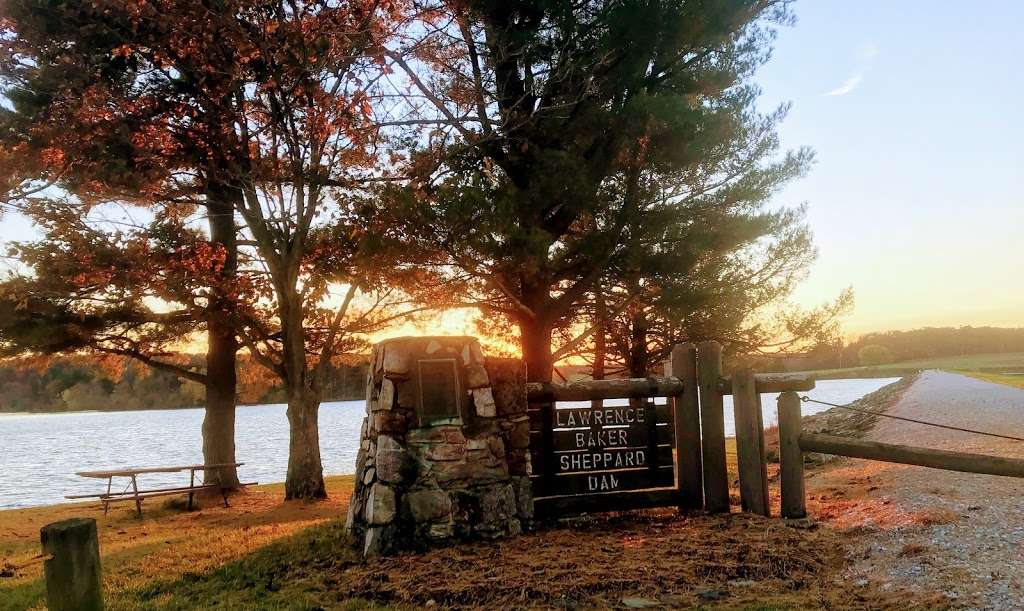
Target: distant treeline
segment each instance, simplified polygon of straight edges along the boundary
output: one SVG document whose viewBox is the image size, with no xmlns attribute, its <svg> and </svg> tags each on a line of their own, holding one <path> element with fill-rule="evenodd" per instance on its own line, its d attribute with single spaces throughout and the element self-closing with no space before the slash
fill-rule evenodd
<svg viewBox="0 0 1024 611">
<path fill-rule="evenodd" d="M 766 360 L 763 365 L 774 370 L 815 369 L 829 369 L 881 364 L 931 358 L 1019 352 L 1024 352 L 1024 328 L 974 327 L 967 326 L 958 328 L 948 327 L 930 327 L 906 331 L 892 331 L 866 334 L 845 345 L 819 345 L 803 355 Z"/>
<path fill-rule="evenodd" d="M 99 357 L 77 355 L 54 357 L 43 360 L 9 360 L 0 363 L 0 412 L 58 412 L 63 411 L 164 409 L 202 406 L 205 401 L 205 390 L 202 385 L 167 372 L 152 369 L 124 357 Z M 282 386 L 260 366 L 239 354 L 239 402 L 244 404 L 281 403 L 286 402 Z M 365 393 L 367 362 L 355 357 L 351 362 L 332 365 L 326 380 L 324 401 L 362 399 Z M 200 355 L 178 355 L 178 359 L 195 363 L 197 369 L 204 361 Z"/>
</svg>

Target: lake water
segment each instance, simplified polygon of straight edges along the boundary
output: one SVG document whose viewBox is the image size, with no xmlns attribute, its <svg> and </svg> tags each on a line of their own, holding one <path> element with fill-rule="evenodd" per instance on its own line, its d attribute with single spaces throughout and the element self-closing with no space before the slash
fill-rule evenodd
<svg viewBox="0 0 1024 611">
<path fill-rule="evenodd" d="M 200 433 L 203 409 L 179 409 L 118 412 L 85 412 L 50 414 L 0 414 L 0 509 L 66 502 L 63 495 L 97 493 L 105 486 L 105 481 L 74 476 L 76 471 L 103 470 L 124 467 L 195 464 L 202 462 Z M 239 471 L 242 481 L 275 482 L 284 480 L 287 464 L 288 428 L 284 404 L 239 407 L 236 420 L 236 457 L 245 464 Z M 363 401 L 323 402 L 320 411 L 320 434 L 322 462 L 326 474 L 353 474 L 364 407 Z M 849 403 L 899 378 L 819 381 L 811 397 L 839 404 Z M 145 474 L 139 478 L 145 488 L 187 483 L 188 473 L 171 474 Z M 762 395 L 765 427 L 776 423 L 775 394 Z M 734 433 L 731 398 L 726 398 L 726 434 Z M 803 403 L 804 415 L 820 412 L 826 407 Z"/>
</svg>

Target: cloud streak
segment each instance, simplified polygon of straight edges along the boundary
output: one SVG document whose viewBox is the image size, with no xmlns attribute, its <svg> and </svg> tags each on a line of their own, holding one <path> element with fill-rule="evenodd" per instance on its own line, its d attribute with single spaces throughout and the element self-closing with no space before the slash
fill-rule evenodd
<svg viewBox="0 0 1024 611">
<path fill-rule="evenodd" d="M 869 41 L 861 46 L 857 53 L 857 58 L 860 64 L 857 70 L 839 86 L 822 94 L 824 97 L 835 97 L 844 96 L 854 91 L 863 81 L 867 72 L 878 54 L 878 47 L 873 41 Z"/>
<path fill-rule="evenodd" d="M 857 88 L 863 80 L 863 73 L 859 73 L 852 76 L 845 81 L 838 87 L 823 94 L 825 96 L 830 97 L 843 96 L 849 94 Z"/>
</svg>

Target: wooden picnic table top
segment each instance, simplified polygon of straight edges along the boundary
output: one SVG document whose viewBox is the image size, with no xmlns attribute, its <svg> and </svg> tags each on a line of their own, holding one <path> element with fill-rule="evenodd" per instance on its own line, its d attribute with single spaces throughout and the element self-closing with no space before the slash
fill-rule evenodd
<svg viewBox="0 0 1024 611">
<path fill-rule="evenodd" d="M 205 470 L 228 467 L 237 467 L 245 464 L 240 462 L 238 463 L 225 463 L 159 467 L 130 468 L 126 468 L 111 470 L 89 471 L 77 472 L 76 475 L 89 478 L 97 478 L 128 477 L 145 473 L 168 473 L 185 471 L 190 470 Z"/>
</svg>

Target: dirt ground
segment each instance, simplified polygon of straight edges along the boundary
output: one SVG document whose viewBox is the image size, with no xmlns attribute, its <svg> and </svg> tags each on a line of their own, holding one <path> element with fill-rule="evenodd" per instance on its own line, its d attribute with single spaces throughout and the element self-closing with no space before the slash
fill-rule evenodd
<svg viewBox="0 0 1024 611">
<path fill-rule="evenodd" d="M 511 608 L 703 607 L 729 609 L 772 608 L 892 608 L 902 601 L 894 594 L 863 588 L 852 590 L 836 580 L 845 566 L 843 534 L 836 530 L 736 513 L 720 516 L 682 515 L 667 509 L 569 521 L 509 540 L 478 543 L 391 558 L 370 564 L 359 561 L 340 526 L 350 484 L 343 480 L 332 485 L 332 501 L 317 504 L 281 503 L 278 490 L 257 490 L 236 498 L 230 510 L 214 506 L 188 513 L 174 507 L 152 508 L 141 521 L 121 508 L 99 520 L 106 592 L 110 609 L 272 608 L 295 609 L 400 608 L 420 607 Z M 0 513 L 0 549 L 8 575 L 0 580 L 0 609 L 43 608 L 39 564 L 30 562 L 37 549 L 38 528 L 45 522 L 91 511 L 84 505 Z"/>
<path fill-rule="evenodd" d="M 568 608 L 652 607 L 779 608 L 875 608 L 899 604 L 897 597 L 865 589 L 852 591 L 833 582 L 844 564 L 841 535 L 829 529 L 785 525 L 780 521 L 742 514 L 682 517 L 668 510 L 581 521 L 494 544 L 477 544 L 437 550 L 423 555 L 395 557 L 373 565 L 354 565 L 341 574 L 342 593 L 379 602 L 432 606 L 482 606 L 490 608 L 534 606 Z"/>
</svg>

